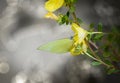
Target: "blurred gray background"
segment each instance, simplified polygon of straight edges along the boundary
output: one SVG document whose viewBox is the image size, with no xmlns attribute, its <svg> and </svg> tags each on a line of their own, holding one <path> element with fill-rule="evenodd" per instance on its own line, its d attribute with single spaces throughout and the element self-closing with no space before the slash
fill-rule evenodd
<svg viewBox="0 0 120 83">
<path fill-rule="evenodd" d="M 0 0 L 0 83 L 111 83 L 115 82 L 116 83 L 120 83 L 119 76 L 120 75 L 112 75 L 106 76 L 103 71 L 102 73 L 102 68 L 92 67 L 90 64 L 90 60 L 85 56 L 78 56 L 74 57 L 69 54 L 70 53 L 64 54 L 53 54 L 46 52 L 36 50 L 39 46 L 50 41 L 56 40 L 57 39 L 70 37 L 74 33 L 70 30 L 70 26 L 67 26 L 63 25 L 59 26 L 55 21 L 49 19 L 45 19 L 44 16 L 47 12 L 44 8 L 44 2 L 47 0 Z M 120 5 L 119 7 L 120 0 L 78 0 L 78 3 L 76 4 L 77 10 L 77 16 L 81 18 L 86 24 L 102 22 L 106 28 L 108 30 L 110 26 L 115 25 L 119 26 L 120 24 Z"/>
</svg>

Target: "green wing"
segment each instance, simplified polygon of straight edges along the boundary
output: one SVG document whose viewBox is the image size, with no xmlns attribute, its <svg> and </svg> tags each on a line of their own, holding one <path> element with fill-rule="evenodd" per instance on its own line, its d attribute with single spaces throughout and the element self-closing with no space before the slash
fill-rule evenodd
<svg viewBox="0 0 120 83">
<path fill-rule="evenodd" d="M 70 39 L 65 38 L 67 39 L 62 39 L 51 42 L 48 43 L 40 46 L 38 49 L 38 50 L 49 51 L 47 52 L 58 53 L 64 53 L 69 52 L 70 49 L 72 45 L 73 41 Z"/>
</svg>

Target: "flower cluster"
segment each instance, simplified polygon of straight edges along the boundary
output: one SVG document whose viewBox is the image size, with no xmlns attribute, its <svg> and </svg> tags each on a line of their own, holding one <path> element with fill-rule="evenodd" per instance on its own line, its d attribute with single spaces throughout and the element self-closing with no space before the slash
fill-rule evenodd
<svg viewBox="0 0 120 83">
<path fill-rule="evenodd" d="M 54 12 L 63 6 L 64 2 L 64 0 L 48 0 L 45 4 L 45 8 L 48 12 L 45 16 L 46 18 L 55 19 L 53 20 L 58 20 L 58 16 L 57 16 L 52 12 Z"/>
<path fill-rule="evenodd" d="M 73 39 L 74 42 L 71 50 L 70 51 L 72 55 L 77 55 L 82 54 L 86 52 L 88 47 L 86 44 L 86 40 L 88 33 L 88 32 L 75 23 L 72 23 L 72 29 L 74 32 L 75 33 Z"/>
<path fill-rule="evenodd" d="M 97 26 L 92 23 L 89 25 L 89 29 L 88 31 L 84 29 L 81 27 L 81 23 L 83 23 L 84 24 L 81 19 L 76 16 L 75 11 L 75 3 L 79 0 L 48 0 L 45 4 L 45 9 L 49 12 L 44 16 L 47 18 L 48 18 L 52 19 L 56 21 L 60 24 L 64 24 L 68 25 L 68 24 L 70 25 L 72 30 L 74 33 L 73 37 L 71 38 L 66 38 L 50 42 L 46 44 L 40 46 L 38 49 L 39 50 L 47 51 L 53 53 L 65 53 L 69 52 L 73 55 L 79 55 L 83 54 L 86 55 L 94 60 L 91 64 L 94 65 L 100 65 L 102 64 L 107 67 L 108 73 L 109 74 L 117 72 L 120 72 L 120 68 L 118 64 L 119 62 L 120 64 L 119 47 L 120 49 L 119 43 L 120 45 L 119 40 L 120 36 L 119 33 L 120 33 L 117 29 L 113 29 L 110 33 L 103 33 L 103 28 L 102 23 L 99 23 Z M 55 15 L 55 11 L 59 9 L 64 6 L 67 8 L 66 13 L 57 15 Z M 101 47 L 100 45 L 99 47 L 95 44 L 100 43 Z M 99 32 L 93 32 L 95 31 L 94 27 L 96 27 L 96 30 Z M 113 41 L 114 40 L 116 41 Z M 101 42 L 98 42 L 99 41 Z M 102 55 L 99 55 L 100 54 Z"/>
<path fill-rule="evenodd" d="M 85 39 L 86 39 L 88 32 L 75 23 L 71 23 L 72 29 L 74 32 L 75 33 L 73 39 L 73 44 L 70 50 L 71 54 L 74 55 L 79 55 L 85 53 L 87 51 L 87 47 Z M 64 2 L 64 0 L 50 0 L 45 3 L 45 7 L 48 12 L 45 16 L 46 18 L 55 19 L 53 20 L 58 20 L 59 19 L 58 16 L 57 16 L 52 12 L 54 12 L 63 6 Z"/>
</svg>

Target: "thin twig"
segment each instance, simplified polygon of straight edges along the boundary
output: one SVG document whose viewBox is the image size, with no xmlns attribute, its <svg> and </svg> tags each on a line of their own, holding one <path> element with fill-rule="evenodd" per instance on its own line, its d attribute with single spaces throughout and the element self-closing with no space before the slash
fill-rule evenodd
<svg viewBox="0 0 120 83">
<path fill-rule="evenodd" d="M 98 49 L 98 46 L 94 43 L 91 41 L 89 41 L 90 44 L 97 49 Z"/>
<path fill-rule="evenodd" d="M 107 64 L 102 61 L 101 60 L 94 57 L 88 53 L 84 53 L 87 55 L 91 58 L 95 60 L 108 67 L 109 69 L 110 65 Z"/>
<path fill-rule="evenodd" d="M 86 43 L 88 46 L 93 55 L 96 59 L 98 61 L 104 65 L 108 67 L 109 67 L 111 66 L 107 64 L 103 61 L 102 61 L 100 57 L 96 55 L 92 48 L 90 47 L 89 43 L 86 42 Z"/>
</svg>

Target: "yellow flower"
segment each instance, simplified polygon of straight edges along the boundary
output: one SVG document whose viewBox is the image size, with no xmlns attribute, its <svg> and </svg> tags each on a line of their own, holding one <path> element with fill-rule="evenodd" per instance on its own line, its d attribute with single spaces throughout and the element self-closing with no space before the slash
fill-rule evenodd
<svg viewBox="0 0 120 83">
<path fill-rule="evenodd" d="M 64 3 L 64 0 L 48 0 L 45 4 L 46 11 L 47 9 L 49 12 L 53 12 L 60 8 L 60 6 L 61 8 Z"/>
<path fill-rule="evenodd" d="M 88 47 L 85 42 L 85 40 L 83 40 L 80 44 L 77 40 L 77 45 L 74 45 L 74 43 L 70 51 L 72 55 L 77 55 L 82 54 L 86 52 Z"/>
<path fill-rule="evenodd" d="M 88 46 L 86 44 L 85 40 L 88 34 L 88 32 L 75 23 L 72 23 L 72 30 L 73 30 L 75 34 L 73 38 L 74 43 L 73 44 L 72 49 L 70 51 L 72 55 L 77 55 L 82 54 L 87 51 Z"/>
<path fill-rule="evenodd" d="M 45 16 L 45 18 L 49 18 L 54 20 L 58 20 L 58 18 L 54 13 L 50 12 L 48 12 Z"/>
<path fill-rule="evenodd" d="M 78 39 L 80 43 L 81 42 L 85 39 L 88 34 L 88 32 L 75 23 L 72 23 L 72 29 L 74 32 L 75 33 L 74 38 L 75 42 L 77 40 L 78 42 Z"/>
</svg>

